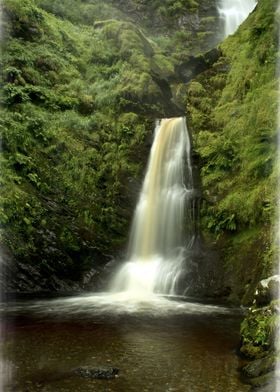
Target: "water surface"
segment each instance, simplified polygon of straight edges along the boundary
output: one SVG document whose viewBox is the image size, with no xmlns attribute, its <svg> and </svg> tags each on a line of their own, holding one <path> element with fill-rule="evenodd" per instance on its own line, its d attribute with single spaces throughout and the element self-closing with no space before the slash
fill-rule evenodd
<svg viewBox="0 0 280 392">
<path fill-rule="evenodd" d="M 177 299 L 169 299 L 155 296 L 142 300 L 125 298 L 125 294 L 117 295 L 100 295 L 40 301 L 27 301 L 11 304 L 5 311 L 5 338 L 3 353 L 7 382 L 4 391 L 32 392 L 87 391 L 111 391 L 130 392 L 134 391 L 161 392 L 165 391 L 200 392 L 218 391 L 237 392 L 249 391 L 249 387 L 240 382 L 238 370 L 240 361 L 235 352 L 238 347 L 240 312 L 223 307 L 187 302 Z M 120 369 L 119 377 L 112 380 L 88 380 L 73 374 L 72 369 L 81 366 L 113 366 Z"/>
</svg>

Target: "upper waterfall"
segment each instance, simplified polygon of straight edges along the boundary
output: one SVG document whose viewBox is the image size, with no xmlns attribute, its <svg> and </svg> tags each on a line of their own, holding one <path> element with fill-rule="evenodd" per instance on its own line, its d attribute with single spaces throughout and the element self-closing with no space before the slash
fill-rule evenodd
<svg viewBox="0 0 280 392">
<path fill-rule="evenodd" d="M 191 160 L 191 144 L 184 117 L 164 119 L 156 126 L 154 140 L 142 189 L 134 215 L 128 251 L 128 261 L 121 269 L 114 280 L 113 285 L 113 291 L 127 291 L 134 292 L 140 295 L 154 292 L 167 293 L 173 293 L 180 275 L 181 265 L 185 258 L 185 251 L 192 241 L 192 204 L 193 186 Z"/>
<path fill-rule="evenodd" d="M 257 0 L 219 0 L 219 4 L 218 9 L 220 17 L 223 22 L 223 36 L 225 37 L 229 35 L 234 33 L 241 24 L 248 16 L 253 10 L 257 4 Z"/>
</svg>

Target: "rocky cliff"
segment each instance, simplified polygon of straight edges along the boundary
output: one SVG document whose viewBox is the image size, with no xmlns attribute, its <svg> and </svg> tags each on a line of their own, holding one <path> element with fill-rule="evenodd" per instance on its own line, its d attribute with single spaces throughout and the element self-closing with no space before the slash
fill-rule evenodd
<svg viewBox="0 0 280 392">
<path fill-rule="evenodd" d="M 159 117 L 184 115 L 186 96 L 188 121 L 194 140 L 193 160 L 201 176 L 202 196 L 199 200 L 203 240 L 198 240 L 197 272 L 191 274 L 193 294 L 229 295 L 233 302 L 250 303 L 256 283 L 271 273 L 273 263 L 272 228 L 274 216 L 276 174 L 274 165 L 277 100 L 277 83 L 275 75 L 277 38 L 274 16 L 276 2 L 260 1 L 256 10 L 235 34 L 217 48 L 213 48 L 219 39 L 216 1 L 174 1 L 154 2 L 130 0 L 125 1 L 23 0 L 5 0 L 4 5 L 3 83 L 1 127 L 3 144 L 1 210 L 3 257 L 9 279 L 2 281 L 7 290 L 60 290 L 84 287 L 96 288 L 97 277 L 105 264 L 125 249 L 130 221 L 148 156 L 155 119 Z"/>
<path fill-rule="evenodd" d="M 184 105 L 178 98 L 184 86 L 175 70 L 203 49 L 209 49 L 210 42 L 216 33 L 214 1 L 198 3 L 194 1 L 157 3 L 130 1 L 126 2 L 21 0 L 6 0 L 4 4 L 3 53 L 1 64 L 3 71 L 3 83 L 1 126 L 3 149 L 2 157 L 1 232 L 6 277 L 2 282 L 6 290 L 60 290 L 79 287 L 97 275 L 105 263 L 125 248 L 131 217 L 149 150 L 155 118 L 160 117 L 185 114 Z"/>
<path fill-rule="evenodd" d="M 255 10 L 234 35 L 225 40 L 219 47 L 220 53 L 217 61 L 188 85 L 188 99 L 187 112 L 194 139 L 194 147 L 199 157 L 203 194 L 201 214 L 202 222 L 201 226 L 207 243 L 220 251 L 222 269 L 225 273 L 223 283 L 230 293 L 233 302 L 246 304 L 250 303 L 256 286 L 259 280 L 270 275 L 278 255 L 274 245 L 274 231 L 277 179 L 275 160 L 276 155 L 278 95 L 278 84 L 276 74 L 277 50 L 278 46 L 275 16 L 277 1 L 265 1 L 259 1 Z"/>
</svg>

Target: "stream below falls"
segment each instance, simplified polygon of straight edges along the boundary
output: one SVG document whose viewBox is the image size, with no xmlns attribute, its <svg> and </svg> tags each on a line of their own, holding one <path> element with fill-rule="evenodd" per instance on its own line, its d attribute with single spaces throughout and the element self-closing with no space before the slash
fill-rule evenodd
<svg viewBox="0 0 280 392">
<path fill-rule="evenodd" d="M 124 298 L 124 294 L 101 294 L 57 299 L 18 301 L 2 307 L 2 334 L 4 338 L 2 345 L 2 370 L 5 380 L 1 391 L 28 392 L 38 391 L 43 392 L 85 392 L 89 391 L 144 392 L 211 392 L 238 392 L 249 391 L 249 387 L 241 382 L 238 370 L 242 360 L 236 355 L 239 339 L 239 327 L 242 316 L 239 310 L 208 304 L 189 302 L 180 298 L 169 298 L 157 296 L 141 300 Z M 119 377 L 111 380 L 92 380 L 83 378 L 73 373 L 73 369 L 81 366 L 103 367 L 110 366 L 119 368 Z"/>
</svg>

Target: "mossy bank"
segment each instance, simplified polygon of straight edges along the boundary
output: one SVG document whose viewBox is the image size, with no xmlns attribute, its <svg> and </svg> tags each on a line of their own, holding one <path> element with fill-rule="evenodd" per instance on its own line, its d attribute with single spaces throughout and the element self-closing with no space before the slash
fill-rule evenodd
<svg viewBox="0 0 280 392">
<path fill-rule="evenodd" d="M 193 134 L 194 146 L 199 161 L 203 193 L 201 213 L 201 227 L 206 243 L 211 247 L 220 251 L 222 269 L 224 273 L 223 284 L 228 290 L 230 300 L 235 303 L 250 304 L 257 284 L 260 280 L 273 274 L 274 263 L 277 258 L 277 250 L 274 244 L 274 232 L 277 180 L 277 170 L 275 161 L 277 146 L 278 81 L 276 75 L 278 40 L 277 24 L 275 20 L 277 1 L 260 0 L 255 10 L 242 25 L 236 33 L 228 38 L 219 46 L 220 56 L 214 65 L 200 75 L 188 85 L 188 102 L 187 109 L 190 128 Z"/>
</svg>

